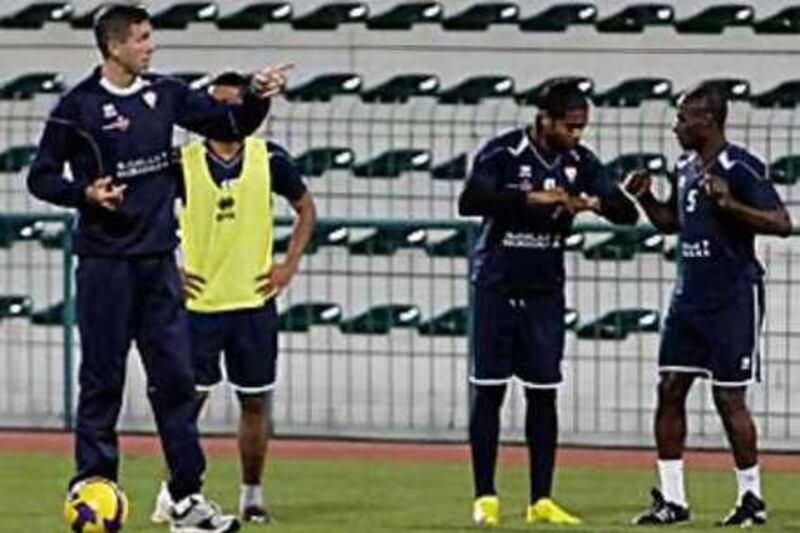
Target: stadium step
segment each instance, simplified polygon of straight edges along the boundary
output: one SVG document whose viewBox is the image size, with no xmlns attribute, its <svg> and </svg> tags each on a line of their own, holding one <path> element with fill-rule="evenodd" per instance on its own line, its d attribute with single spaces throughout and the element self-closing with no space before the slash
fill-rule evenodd
<svg viewBox="0 0 800 533">
<path fill-rule="evenodd" d="M 373 88 L 364 91 L 361 95 L 363 101 L 369 103 L 404 103 L 413 97 L 437 95 L 440 85 L 440 80 L 436 75 L 428 74 L 406 74 L 393 77 L 385 82 Z"/>
<path fill-rule="evenodd" d="M 645 27 L 671 24 L 674 18 L 674 9 L 671 5 L 662 3 L 653 3 L 651 4 L 640 4 L 628 6 L 624 8 L 620 11 L 596 23 L 597 30 L 601 32 L 613 32 L 636 33 L 644 31 Z"/>
<path fill-rule="evenodd" d="M 348 169 L 353 165 L 355 158 L 355 154 L 350 148 L 344 147 L 325 147 L 310 149 L 294 159 L 295 163 L 300 170 L 302 175 L 310 177 L 317 177 L 321 176 L 330 170 L 335 170 Z"/>
<path fill-rule="evenodd" d="M 373 307 L 362 313 L 340 323 L 341 332 L 353 334 L 387 334 L 393 328 L 408 328 L 417 327 L 420 319 L 420 311 L 417 306 L 405 304 L 387 304 Z"/>
<path fill-rule="evenodd" d="M 19 145 L 9 147 L 0 153 L 0 172 L 8 173 L 19 172 L 30 166 L 36 156 L 37 148 L 35 145 Z"/>
<path fill-rule="evenodd" d="M 354 176 L 368 178 L 397 178 L 403 173 L 430 169 L 431 157 L 431 151 L 422 149 L 395 149 L 386 151 L 371 159 L 353 166 L 352 171 Z"/>
<path fill-rule="evenodd" d="M 641 308 L 617 309 L 607 313 L 595 320 L 587 323 L 577 328 L 576 333 L 579 338 L 586 339 L 597 339 L 620 340 L 625 339 L 630 333 L 645 332 L 657 332 L 659 328 L 660 316 L 658 311 Z"/>
<path fill-rule="evenodd" d="M 473 4 L 462 11 L 451 16 L 445 17 L 441 24 L 443 29 L 447 30 L 476 31 L 484 31 L 494 24 L 508 24 L 516 22 L 520 13 L 520 9 L 518 5 L 514 3 L 504 2 L 486 2 Z"/>
<path fill-rule="evenodd" d="M 219 9 L 215 2 L 202 1 L 198 2 L 180 2 L 174 3 L 155 13 L 151 17 L 151 22 L 154 27 L 160 29 L 186 29 L 191 23 L 202 22 L 213 22 L 218 15 Z"/>
<path fill-rule="evenodd" d="M 465 257 L 470 253 L 467 232 L 464 228 L 451 231 L 450 235 L 434 242 L 428 242 L 425 246 L 426 253 L 432 257 Z"/>
<path fill-rule="evenodd" d="M 353 73 L 330 73 L 317 76 L 310 80 L 297 86 L 289 88 L 286 92 L 286 98 L 291 101 L 314 102 L 328 102 L 335 96 L 354 94 L 358 94 L 361 89 L 363 81 L 360 75 Z"/>
<path fill-rule="evenodd" d="M 0 100 L 27 100 L 31 99 L 38 94 L 61 94 L 66 88 L 63 77 L 60 73 L 52 72 L 33 72 L 21 75 L 6 82 L 0 85 Z"/>
<path fill-rule="evenodd" d="M 620 181 L 630 172 L 636 170 L 646 170 L 653 174 L 661 175 L 665 175 L 667 171 L 667 158 L 662 154 L 641 152 L 643 153 L 636 153 L 622 154 L 610 161 L 604 165 L 604 172 L 607 178 L 613 180 Z"/>
<path fill-rule="evenodd" d="M 308 332 L 311 326 L 322 325 L 334 325 L 340 323 L 342 316 L 342 308 L 337 304 L 329 302 L 305 302 L 307 303 L 294 304 L 284 311 L 279 316 L 279 328 L 281 331 L 300 332 Z"/>
<path fill-rule="evenodd" d="M 595 104 L 599 106 L 624 107 L 636 107 L 649 100 L 670 100 L 672 96 L 672 82 L 666 78 L 654 77 L 645 77 L 628 79 L 615 86 L 610 88 L 603 92 L 595 93 L 593 99 Z"/>
<path fill-rule="evenodd" d="M 368 18 L 369 12 L 368 4 L 364 2 L 336 2 L 320 6 L 305 15 L 294 18 L 291 23 L 294 29 L 303 30 L 336 30 L 340 25 L 364 21 Z"/>
<path fill-rule="evenodd" d="M 475 76 L 464 80 L 453 86 L 440 92 L 439 98 L 439 102 L 445 104 L 476 104 L 487 98 L 501 98 L 513 95 L 514 87 L 514 79 L 508 76 Z"/>
<path fill-rule="evenodd" d="M 465 336 L 468 332 L 468 309 L 465 307 L 456 307 L 447 310 L 419 323 L 417 328 L 420 335 L 429 336 Z"/>
<path fill-rule="evenodd" d="M 589 3 L 567 3 L 552 6 L 534 15 L 519 21 L 519 28 L 523 31 L 550 32 L 560 32 L 565 31 L 570 26 L 580 24 L 591 24 L 595 22 L 598 11 L 596 5 Z"/>
<path fill-rule="evenodd" d="M 800 155 L 791 155 L 778 158 L 770 164 L 769 171 L 770 178 L 774 183 L 784 185 L 795 185 L 800 177 Z"/>
<path fill-rule="evenodd" d="M 751 86 L 749 81 L 739 78 L 716 78 L 702 81 L 699 85 L 713 89 L 730 100 L 749 100 L 751 93 Z"/>
<path fill-rule="evenodd" d="M 580 314 L 576 309 L 570 308 L 566 308 L 564 314 L 564 326 L 566 330 L 575 330 L 578 326 L 580 318 Z"/>
<path fill-rule="evenodd" d="M 102 9 L 103 5 L 102 3 L 97 3 L 91 2 L 87 4 L 92 7 L 85 11 L 74 11 L 70 21 L 71 27 L 75 29 L 92 29 L 96 15 Z"/>
<path fill-rule="evenodd" d="M 306 246 L 304 253 L 308 255 L 316 253 L 320 247 L 327 246 L 344 246 L 348 243 L 349 232 L 347 228 L 339 224 L 335 224 L 323 221 L 318 221 L 315 225 L 310 239 Z M 285 253 L 288 249 L 291 237 L 290 231 L 285 234 L 280 236 L 276 236 L 273 243 L 273 253 Z"/>
<path fill-rule="evenodd" d="M 432 180 L 465 180 L 468 164 L 468 157 L 466 153 L 461 153 L 453 158 L 432 167 L 430 171 Z"/>
<path fill-rule="evenodd" d="M 58 22 L 69 18 L 71 14 L 72 10 L 70 3 L 62 1 L 49 1 L 32 3 L 0 18 L 0 27 L 12 29 L 40 29 L 48 22 Z"/>
<path fill-rule="evenodd" d="M 775 14 L 760 20 L 753 25 L 754 29 L 756 33 L 780 34 L 793 34 L 800 33 L 800 5 L 794 5 L 783 9 Z"/>
<path fill-rule="evenodd" d="M 727 4 L 710 6 L 696 14 L 675 22 L 675 29 L 680 33 L 691 33 L 714 34 L 722 33 L 725 28 L 735 26 L 748 26 L 752 24 L 755 12 L 752 6 L 743 4 Z"/>
<path fill-rule="evenodd" d="M 64 324 L 65 316 L 64 302 L 62 301 L 45 308 L 32 312 L 30 316 L 31 323 L 44 326 L 60 326 Z M 75 322 L 75 318 L 74 309 L 72 311 L 72 321 Z M 74 302 L 71 303 L 74 307 Z"/>
<path fill-rule="evenodd" d="M 664 237 L 652 229 L 637 229 L 616 233 L 607 239 L 586 248 L 583 253 L 586 259 L 595 260 L 630 260 L 638 253 L 658 253 L 663 252 L 664 244 Z"/>
<path fill-rule="evenodd" d="M 784 82 L 773 88 L 751 98 L 751 102 L 757 107 L 768 108 L 777 108 L 794 109 L 800 102 L 800 80 L 793 80 Z"/>
<path fill-rule="evenodd" d="M 400 248 L 411 248 L 424 246 L 427 234 L 425 230 L 421 228 L 395 228 L 377 227 L 373 233 L 361 239 L 348 244 L 348 250 L 351 255 L 392 255 Z"/>
<path fill-rule="evenodd" d="M 444 10 L 440 2 L 406 2 L 391 7 L 382 13 L 371 16 L 366 23 L 367 28 L 374 30 L 410 30 L 415 24 L 424 23 L 432 23 L 440 21 Z"/>
<path fill-rule="evenodd" d="M 0 295 L 0 319 L 27 316 L 31 315 L 32 307 L 32 301 L 30 297 L 25 295 L 7 294 L 5 295 Z"/>
<path fill-rule="evenodd" d="M 18 223 L 13 231 L 17 240 L 32 240 L 39 241 L 44 249 L 62 249 L 65 245 L 65 238 L 66 228 L 64 222 L 60 221 L 46 220 L 37 220 L 30 223 L 26 223 L 22 222 Z"/>
<path fill-rule="evenodd" d="M 292 5 L 288 2 L 259 2 L 248 5 L 233 13 L 218 17 L 216 23 L 217 27 L 224 30 L 260 30 L 266 24 L 282 22 L 289 22 L 293 14 Z"/>
<path fill-rule="evenodd" d="M 555 82 L 563 82 L 570 81 L 581 91 L 588 96 L 592 96 L 594 89 L 594 83 L 592 79 L 584 76 L 563 76 L 548 79 L 528 89 L 522 91 L 515 94 L 514 98 L 517 103 L 521 105 L 536 105 L 544 91 L 547 88 Z"/>
</svg>

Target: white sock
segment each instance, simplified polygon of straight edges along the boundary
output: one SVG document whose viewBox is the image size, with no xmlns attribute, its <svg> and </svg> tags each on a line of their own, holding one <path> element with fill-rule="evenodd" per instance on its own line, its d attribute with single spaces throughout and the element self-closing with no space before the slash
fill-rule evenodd
<svg viewBox="0 0 800 533">
<path fill-rule="evenodd" d="M 171 495 L 169 491 L 167 481 L 162 481 L 159 491 L 158 498 L 163 499 L 165 503 L 168 502 L 171 504 L 173 503 Z"/>
<path fill-rule="evenodd" d="M 738 489 L 737 505 L 741 503 L 743 497 L 746 492 L 751 492 L 760 499 L 762 499 L 761 493 L 760 472 L 760 466 L 757 464 L 752 467 L 742 470 L 736 469 L 736 474 Z"/>
<path fill-rule="evenodd" d="M 249 506 L 263 506 L 262 488 L 260 484 L 252 485 L 246 484 L 242 484 L 240 490 L 240 509 L 243 509 Z"/>
<path fill-rule="evenodd" d="M 685 492 L 683 470 L 683 459 L 676 460 L 657 460 L 661 489 L 666 500 L 684 507 L 688 507 Z"/>
</svg>

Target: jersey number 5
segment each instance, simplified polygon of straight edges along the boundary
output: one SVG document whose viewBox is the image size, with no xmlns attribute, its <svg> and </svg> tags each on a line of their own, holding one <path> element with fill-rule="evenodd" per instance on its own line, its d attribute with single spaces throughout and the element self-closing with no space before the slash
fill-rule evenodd
<svg viewBox="0 0 800 533">
<path fill-rule="evenodd" d="M 698 189 L 690 189 L 687 194 L 686 201 L 686 212 L 691 213 L 696 210 Z"/>
</svg>

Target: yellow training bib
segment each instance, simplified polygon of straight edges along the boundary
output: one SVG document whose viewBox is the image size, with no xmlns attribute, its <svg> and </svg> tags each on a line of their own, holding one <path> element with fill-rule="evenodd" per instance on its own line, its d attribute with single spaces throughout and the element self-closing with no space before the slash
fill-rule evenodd
<svg viewBox="0 0 800 533">
<path fill-rule="evenodd" d="M 246 138 L 241 175 L 237 179 L 217 185 L 212 178 L 206 160 L 206 149 L 201 142 L 192 142 L 182 148 L 182 165 L 185 188 L 185 205 L 180 217 L 182 247 L 185 270 L 204 279 L 205 283 L 198 297 L 187 300 L 187 308 L 197 312 L 216 312 L 259 307 L 268 299 L 257 292 L 256 277 L 268 272 L 272 264 L 273 220 L 271 193 L 271 177 L 268 151 L 264 139 Z"/>
</svg>

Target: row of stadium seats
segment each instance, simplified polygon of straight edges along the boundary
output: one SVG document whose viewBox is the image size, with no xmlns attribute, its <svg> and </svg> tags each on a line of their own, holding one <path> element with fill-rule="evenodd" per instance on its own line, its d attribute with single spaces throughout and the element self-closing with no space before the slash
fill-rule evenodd
<svg viewBox="0 0 800 533">
<path fill-rule="evenodd" d="M 442 88 L 438 75 L 423 73 L 410 73 L 398 75 L 369 89 L 364 88 L 364 78 L 356 73 L 339 72 L 319 75 L 303 83 L 289 87 L 286 96 L 287 100 L 301 102 L 326 102 L 337 96 L 356 95 L 365 103 L 404 103 L 416 97 L 436 98 L 441 104 L 476 104 L 488 98 L 513 98 L 519 105 L 531 105 L 536 103 L 544 89 L 555 80 L 569 79 L 590 97 L 597 106 L 634 107 L 651 100 L 673 101 L 680 92 L 675 89 L 671 80 L 660 77 L 644 77 L 628 79 L 603 91 L 596 91 L 594 81 L 585 76 L 571 76 L 547 79 L 527 89 L 515 90 L 515 79 L 504 75 L 485 75 L 469 77 L 450 87 Z M 756 107 L 769 108 L 792 108 L 800 104 L 800 80 L 789 80 L 758 94 L 752 93 L 749 80 L 735 78 L 715 78 L 700 82 L 716 88 L 731 100 L 747 101 Z M 0 84 L 0 100 L 30 99 L 39 94 L 58 94 L 66 89 L 63 75 L 53 72 L 33 72 L 21 75 Z M 211 80 L 207 72 L 178 72 L 173 74 L 191 84 L 201 85 Z"/>
<path fill-rule="evenodd" d="M 351 235 L 351 228 L 344 224 L 319 221 L 306 249 L 306 254 L 315 254 L 323 247 L 336 247 L 345 248 L 349 254 L 365 256 L 390 256 L 402 249 L 421 249 L 428 257 L 456 258 L 469 255 L 469 237 L 466 229 L 455 229 L 433 238 L 427 226 L 410 224 L 403 228 L 388 227 L 377 224 L 362 236 L 355 238 Z M 591 260 L 632 260 L 638 253 L 663 254 L 666 259 L 671 261 L 675 260 L 675 248 L 667 245 L 664 237 L 651 229 L 622 230 L 592 244 L 586 244 L 586 235 L 578 229 L 565 241 L 565 250 L 582 253 L 585 258 Z M 34 241 L 40 243 L 44 249 L 61 250 L 66 243 L 64 223 L 55 221 L 21 221 L 13 219 L 0 218 L 0 248 L 9 248 L 16 242 Z M 289 246 L 290 233 L 276 234 L 273 250 L 277 253 L 285 253 Z"/>
<path fill-rule="evenodd" d="M 791 34 L 800 32 L 800 6 L 790 6 L 774 14 L 757 19 L 754 7 L 745 4 L 731 3 L 708 6 L 689 16 L 677 19 L 673 5 L 665 3 L 640 3 L 627 6 L 616 12 L 601 16 L 597 7 L 591 2 L 560 3 L 529 13 L 521 2 L 479 2 L 451 13 L 445 2 L 399 0 L 396 4 L 371 14 L 370 2 L 334 1 L 313 7 L 309 12 L 296 12 L 292 3 L 281 1 L 255 1 L 232 10 L 225 10 L 225 2 L 194 1 L 174 1 L 153 13 L 153 23 L 156 28 L 184 29 L 191 23 L 213 23 L 222 30 L 257 30 L 268 24 L 285 23 L 299 30 L 334 30 L 343 24 L 362 23 L 370 30 L 407 30 L 418 24 L 439 24 L 444 30 L 478 31 L 487 29 L 493 25 L 515 25 L 523 32 L 561 32 L 574 25 L 593 25 L 598 32 L 637 33 L 651 26 L 672 26 L 679 33 L 717 34 L 729 27 L 751 27 L 755 32 L 770 34 Z M 35 2 L 4 15 L 0 20 L 0 28 L 37 29 L 49 22 L 67 22 L 74 28 L 90 28 L 96 8 L 82 12 L 66 1 Z"/>
<path fill-rule="evenodd" d="M 312 326 L 335 326 L 345 334 L 387 334 L 394 328 L 415 328 L 420 335 L 431 336 L 465 336 L 468 330 L 468 309 L 464 307 L 454 307 L 424 320 L 418 306 L 405 304 L 390 304 L 374 306 L 359 314 L 345 319 L 341 305 L 329 302 L 306 302 L 292 305 L 279 315 L 279 327 L 281 331 L 299 333 L 309 331 Z M 580 324 L 578 311 L 567 308 L 564 317 L 565 327 L 575 332 L 578 338 L 623 340 L 630 334 L 640 332 L 658 332 L 660 320 L 658 311 L 640 308 L 616 309 L 592 320 Z M 38 325 L 60 326 L 63 322 L 64 310 L 63 301 L 34 312 L 31 297 L 20 295 L 0 295 L 0 319 L 19 317 L 29 317 L 32 323 Z"/>
<path fill-rule="evenodd" d="M 408 172 L 428 172 L 433 180 L 462 181 L 466 176 L 469 156 L 464 152 L 442 163 L 434 164 L 431 151 L 424 149 L 397 149 L 387 150 L 362 162 L 357 162 L 354 151 L 346 147 L 321 147 L 309 149 L 296 157 L 295 161 L 302 174 L 309 178 L 317 178 L 330 171 L 339 170 L 350 172 L 355 178 L 395 179 Z M 664 175 L 668 168 L 667 158 L 662 154 L 641 152 L 620 155 L 606 163 L 604 167 L 607 176 L 612 179 L 618 179 L 633 170 L 645 168 L 657 175 Z M 33 145 L 10 146 L 0 153 L 0 173 L 14 173 L 23 171 L 33 162 L 37 148 Z M 800 177 L 800 154 L 778 157 L 769 165 L 769 177 L 775 183 L 783 185 L 795 185 Z"/>
</svg>

